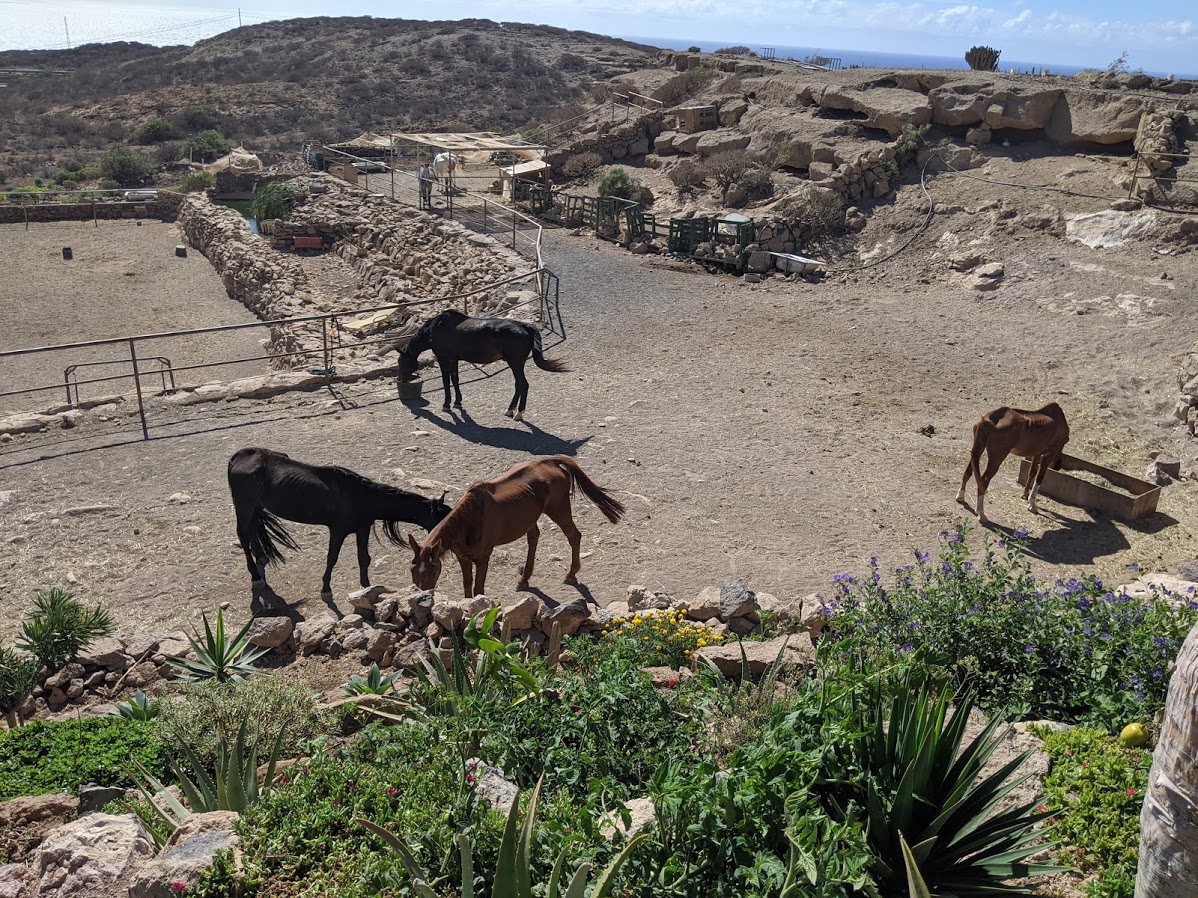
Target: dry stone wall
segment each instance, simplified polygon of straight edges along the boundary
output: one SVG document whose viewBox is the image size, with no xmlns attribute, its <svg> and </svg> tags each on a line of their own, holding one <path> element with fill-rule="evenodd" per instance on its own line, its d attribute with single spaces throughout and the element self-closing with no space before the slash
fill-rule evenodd
<svg viewBox="0 0 1198 898">
<path fill-rule="evenodd" d="M 89 200 L 61 203 L 0 203 L 0 223 L 7 224 L 29 222 L 108 220 L 120 219 L 153 218 L 173 222 L 184 199 L 184 195 L 158 190 L 156 199 L 145 202 L 130 202 L 116 196 L 94 201 Z"/>
</svg>

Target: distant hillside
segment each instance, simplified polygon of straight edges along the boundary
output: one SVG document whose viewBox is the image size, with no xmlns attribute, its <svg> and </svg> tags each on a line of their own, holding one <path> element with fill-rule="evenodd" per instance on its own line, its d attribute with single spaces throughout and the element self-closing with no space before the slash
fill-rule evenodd
<svg viewBox="0 0 1198 898">
<path fill-rule="evenodd" d="M 12 51 L 0 53 L 0 67 L 33 67 L 70 71 L 65 75 L 11 77 L 2 96 L 11 113 L 0 117 L 0 170 L 11 184 L 51 175 L 66 162 L 89 164 L 113 144 L 131 141 L 138 127 L 157 117 L 174 122 L 174 134 L 148 151 L 167 162 L 178 143 L 201 126 L 214 127 L 232 139 L 260 149 L 296 147 L 301 140 L 352 136 L 364 130 L 462 128 L 508 131 L 570 114 L 591 84 L 645 66 L 657 52 L 655 48 L 592 34 L 542 26 L 474 20 L 431 22 L 393 19 L 321 17 L 272 22 L 238 28 L 192 46 L 161 47 L 121 42 L 52 51 Z"/>
</svg>

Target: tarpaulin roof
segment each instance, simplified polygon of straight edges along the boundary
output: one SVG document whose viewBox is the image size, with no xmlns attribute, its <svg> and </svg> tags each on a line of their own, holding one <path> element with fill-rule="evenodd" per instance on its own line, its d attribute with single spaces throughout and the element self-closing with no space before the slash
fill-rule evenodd
<svg viewBox="0 0 1198 898">
<path fill-rule="evenodd" d="M 396 132 L 390 136 L 397 142 L 404 141 L 452 152 L 505 151 L 514 152 L 545 151 L 545 146 L 532 144 L 516 139 L 507 139 L 490 132 Z"/>
<path fill-rule="evenodd" d="M 516 176 L 538 172 L 550 168 L 549 164 L 542 160 L 533 160 L 510 166 L 501 168 L 501 172 L 507 176 Z"/>
</svg>

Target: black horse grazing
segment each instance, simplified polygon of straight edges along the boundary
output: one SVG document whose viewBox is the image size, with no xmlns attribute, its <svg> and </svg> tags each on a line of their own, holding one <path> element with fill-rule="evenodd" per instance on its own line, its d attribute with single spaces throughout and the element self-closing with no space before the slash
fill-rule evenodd
<svg viewBox="0 0 1198 898">
<path fill-rule="evenodd" d="M 515 380 L 515 393 L 505 415 L 523 421 L 529 385 L 524 373 L 524 366 L 530 354 L 539 369 L 554 372 L 569 371 L 562 361 L 544 358 L 540 332 L 532 325 L 509 319 L 472 318 L 456 310 L 446 310 L 426 322 L 400 353 L 399 376 L 402 380 L 410 379 L 416 371 L 418 357 L 423 352 L 431 349 L 441 370 L 445 398 L 443 408 L 449 410 L 451 380 L 455 395 L 455 406 L 461 407 L 462 399 L 459 383 L 458 365 L 461 360 L 480 365 L 504 360 L 512 370 Z"/>
<path fill-rule="evenodd" d="M 262 448 L 244 448 L 229 458 L 228 479 L 236 514 L 238 539 L 245 553 L 248 568 L 256 588 L 265 587 L 265 564 L 284 560 L 278 544 L 294 550 L 298 548 L 279 519 L 327 526 L 330 532 L 327 565 L 322 582 L 322 596 L 331 597 L 331 575 L 347 535 L 356 533 L 361 586 L 368 587 L 369 539 L 375 521 L 381 520 L 386 537 L 396 545 L 406 544 L 396 524 L 403 521 L 430 530 L 448 514 L 450 507 L 440 500 L 428 498 L 372 480 L 341 467 L 311 465 L 293 460 L 284 453 Z"/>
</svg>

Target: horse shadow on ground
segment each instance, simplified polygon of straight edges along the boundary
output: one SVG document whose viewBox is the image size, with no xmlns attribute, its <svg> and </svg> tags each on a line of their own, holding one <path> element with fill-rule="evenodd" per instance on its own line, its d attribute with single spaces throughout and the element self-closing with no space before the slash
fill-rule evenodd
<svg viewBox="0 0 1198 898">
<path fill-rule="evenodd" d="M 531 585 L 522 590 L 536 597 L 549 608 L 556 608 L 573 600 L 568 598 L 560 600 L 553 598 L 540 588 Z M 565 584 L 565 587 L 576 590 L 583 599 L 590 604 L 598 604 L 588 587 L 584 584 Z"/>
<path fill-rule="evenodd" d="M 263 586 L 252 588 L 250 611 L 252 617 L 287 617 L 296 625 L 307 619 L 301 608 L 312 604 L 310 600 L 303 598 L 292 601 L 276 592 L 269 583 Z M 345 616 L 333 599 L 322 595 L 321 600 L 335 618 L 340 619 Z"/>
<path fill-rule="evenodd" d="M 1098 559 L 1130 548 L 1129 540 L 1114 520 L 1079 510 L 1080 517 L 1075 518 L 1042 509 L 1041 514 L 1056 525 L 1054 529 L 1046 530 L 1042 536 L 1030 540 L 1026 553 L 1034 558 L 1054 564 L 1071 565 L 1093 564 Z M 1153 534 L 1178 523 L 1177 519 L 1162 513 L 1155 513 L 1136 522 L 1125 522 L 1125 526 L 1142 533 Z M 1015 532 L 1010 528 L 992 524 L 990 530 L 1010 536 Z"/>
<path fill-rule="evenodd" d="M 478 423 L 464 408 L 455 408 L 448 412 L 449 421 L 434 412 L 432 404 L 427 400 L 405 400 L 404 405 L 411 411 L 414 417 L 469 441 L 499 448 L 526 452 L 535 455 L 557 455 L 576 456 L 579 450 L 592 439 L 593 434 L 574 440 L 564 439 L 546 431 L 527 420 L 494 427 Z"/>
</svg>

